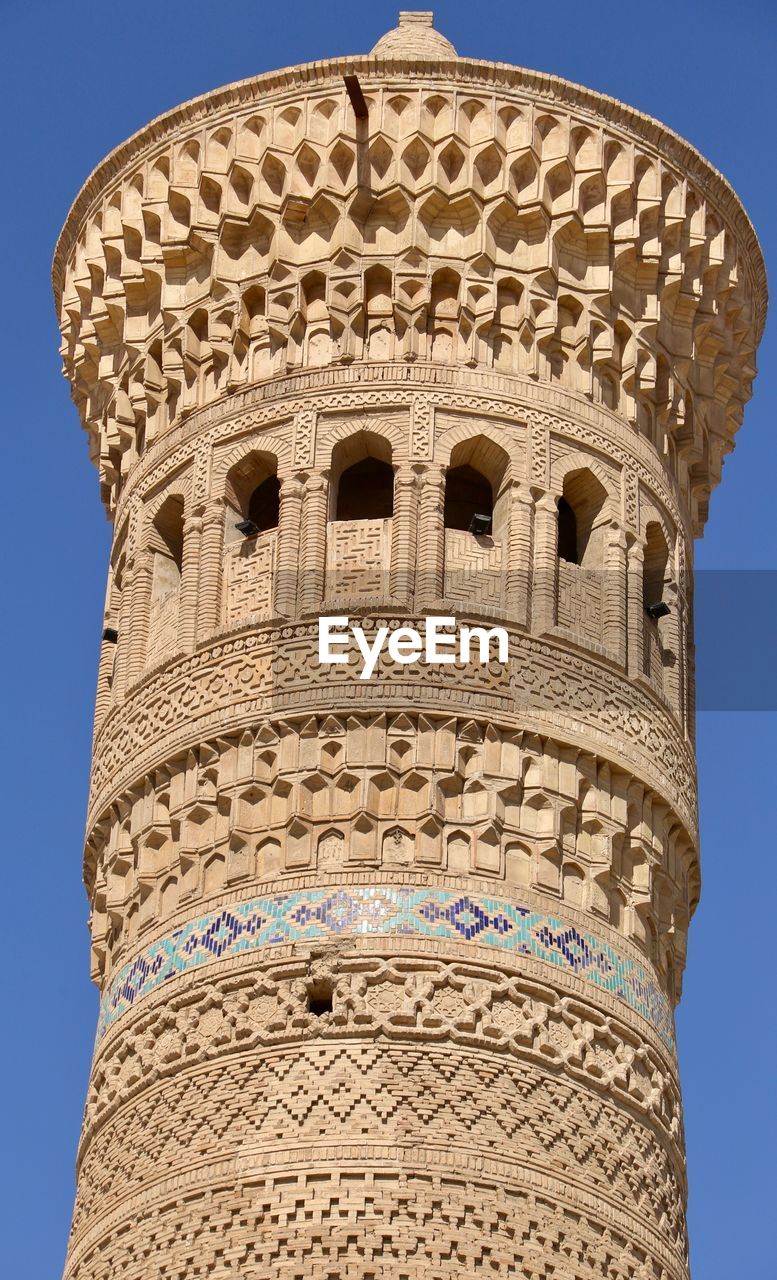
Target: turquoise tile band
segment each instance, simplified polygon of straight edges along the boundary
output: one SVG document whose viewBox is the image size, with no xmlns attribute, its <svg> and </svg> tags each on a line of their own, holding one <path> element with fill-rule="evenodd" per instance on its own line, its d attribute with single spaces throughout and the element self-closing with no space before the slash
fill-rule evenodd
<svg viewBox="0 0 777 1280">
<path fill-rule="evenodd" d="M 264 895 L 199 917 L 150 945 L 116 975 L 107 988 L 101 1004 L 97 1038 L 101 1038 L 118 1017 L 166 981 L 215 961 L 282 944 L 318 941 L 356 935 L 375 937 L 409 936 L 485 945 L 512 956 L 523 955 L 555 966 L 621 1000 L 651 1023 L 669 1048 L 674 1049 L 673 1017 L 668 1000 L 645 967 L 569 922 L 502 899 L 446 889 L 379 885 L 332 889 L 316 888 Z"/>
</svg>

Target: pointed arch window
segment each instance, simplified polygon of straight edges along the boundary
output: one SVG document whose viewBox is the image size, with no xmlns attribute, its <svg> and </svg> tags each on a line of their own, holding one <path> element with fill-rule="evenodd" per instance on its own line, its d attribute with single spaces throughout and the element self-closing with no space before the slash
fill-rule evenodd
<svg viewBox="0 0 777 1280">
<path fill-rule="evenodd" d="M 557 503 L 558 513 L 557 553 L 559 559 L 568 563 L 589 568 L 603 568 L 603 554 L 602 519 L 607 495 L 603 486 L 589 470 L 584 468 L 568 475 L 564 481 L 563 491 Z"/>
<path fill-rule="evenodd" d="M 484 534 L 492 531 L 494 508 L 493 488 L 490 481 L 474 467 L 467 463 L 449 469 L 446 476 L 444 518 L 445 528 L 477 532 Z"/>
<path fill-rule="evenodd" d="M 277 461 L 273 454 L 255 450 L 231 467 L 226 479 L 225 499 L 226 513 L 224 536 L 224 570 L 221 609 L 223 623 L 231 624 L 247 617 L 267 617 L 272 610 L 276 561 L 276 543 L 280 514 L 280 485 L 277 473 Z"/>
<path fill-rule="evenodd" d="M 179 495 L 171 494 L 163 502 L 151 523 L 150 544 L 153 556 L 147 660 L 153 663 L 165 654 L 174 651 L 178 644 L 179 611 L 184 541 L 184 499 Z"/>
<path fill-rule="evenodd" d="M 271 474 L 259 483 L 250 495 L 247 506 L 247 518 L 256 528 L 257 532 L 264 532 L 277 528 L 279 520 L 280 496 L 280 484 L 277 474 Z"/>
<path fill-rule="evenodd" d="M 669 551 L 663 531 L 657 522 L 652 522 L 647 525 L 643 571 L 643 607 L 648 611 L 663 600 L 669 560 Z"/>
<path fill-rule="evenodd" d="M 333 450 L 329 499 L 329 518 L 326 546 L 326 591 L 331 596 L 382 598 L 387 594 L 391 561 L 394 497 L 394 474 L 390 444 L 383 436 L 363 430 L 339 442 Z"/>
<path fill-rule="evenodd" d="M 390 464 L 374 457 L 367 457 L 347 468 L 341 475 L 338 482 L 335 520 L 342 521 L 381 519 L 391 518 L 393 511 L 393 469 Z"/>
<path fill-rule="evenodd" d="M 277 474 L 277 462 L 273 455 L 255 451 L 234 465 L 228 473 L 225 497 L 229 514 L 227 542 L 235 541 L 235 529 L 244 536 L 251 537 L 277 528 L 279 521 L 280 499 L 280 484 Z"/>
</svg>

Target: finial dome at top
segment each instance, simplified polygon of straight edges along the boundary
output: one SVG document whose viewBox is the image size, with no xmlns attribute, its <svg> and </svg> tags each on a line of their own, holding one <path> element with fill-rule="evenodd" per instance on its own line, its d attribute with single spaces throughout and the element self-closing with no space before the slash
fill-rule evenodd
<svg viewBox="0 0 777 1280">
<path fill-rule="evenodd" d="M 457 58 L 456 48 L 444 36 L 433 28 L 433 11 L 400 11 L 398 25 L 384 34 L 372 48 L 371 55 L 388 56 L 396 55 L 411 58 Z"/>
</svg>

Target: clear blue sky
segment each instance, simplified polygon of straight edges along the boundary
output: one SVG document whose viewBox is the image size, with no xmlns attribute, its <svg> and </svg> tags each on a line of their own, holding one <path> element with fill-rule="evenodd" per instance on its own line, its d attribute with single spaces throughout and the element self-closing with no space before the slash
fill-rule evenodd
<svg viewBox="0 0 777 1280">
<path fill-rule="evenodd" d="M 96 996 L 88 981 L 87 908 L 80 877 L 93 699 L 109 533 L 80 429 L 60 369 L 48 270 L 56 236 L 79 185 L 105 153 L 157 114 L 206 90 L 268 69 L 342 53 L 365 52 L 395 20 L 400 3 L 348 0 L 123 0 L 0 0 L 3 113 L 2 167 L 3 333 L 3 597 L 9 605 L 2 631 L 7 815 L 2 863 L 4 980 L 0 1088 L 3 1103 L 2 1250 L 5 1273 L 17 1280 L 49 1280 L 60 1273 L 72 1205 L 75 1155 L 96 1016 Z M 693 924 L 679 1035 L 686 1104 L 693 1280 L 763 1280 L 774 1273 L 774 1060 L 774 830 L 775 714 L 703 713 L 698 724 L 704 895 Z M 697 146 L 731 180 L 753 219 L 769 263 L 775 255 L 777 189 L 775 93 L 777 5 L 769 0 L 674 0 L 531 3 L 527 0 L 437 0 L 436 23 L 463 53 L 551 71 L 614 95 L 663 120 Z M 707 568 L 776 568 L 774 483 L 777 382 L 773 321 L 761 348 L 756 395 L 712 506 L 710 530 L 698 549 L 698 564 Z M 712 608 L 705 615 L 699 650 L 725 652 L 735 639 Z M 731 659 L 749 661 L 744 646 Z"/>
</svg>

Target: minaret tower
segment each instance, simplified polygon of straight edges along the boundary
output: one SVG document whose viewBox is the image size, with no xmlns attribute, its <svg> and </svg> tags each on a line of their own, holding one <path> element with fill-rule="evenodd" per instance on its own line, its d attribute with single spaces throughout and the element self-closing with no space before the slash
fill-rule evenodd
<svg viewBox="0 0 777 1280">
<path fill-rule="evenodd" d="M 765 310 L 765 272 L 754 231 L 728 183 L 672 131 L 614 100 L 546 74 L 460 57 L 425 13 L 405 13 L 369 54 L 301 65 L 226 86 L 167 113 L 116 149 L 91 175 L 73 206 L 56 250 L 54 280 L 64 360 L 114 529 L 99 672 L 85 867 L 100 1018 L 80 1150 L 66 1280 L 444 1280 L 481 1275 L 539 1280 L 679 1280 L 687 1276 L 685 1157 L 673 1023 L 698 881 L 691 621 L 691 550 L 750 393 Z M 370 636 L 439 615 L 509 633 L 507 660 L 401 663 L 384 651 L 373 676 L 318 660 L 320 616 L 347 616 Z"/>
</svg>

